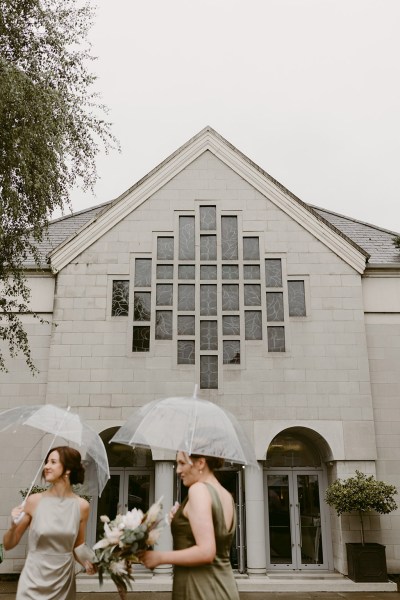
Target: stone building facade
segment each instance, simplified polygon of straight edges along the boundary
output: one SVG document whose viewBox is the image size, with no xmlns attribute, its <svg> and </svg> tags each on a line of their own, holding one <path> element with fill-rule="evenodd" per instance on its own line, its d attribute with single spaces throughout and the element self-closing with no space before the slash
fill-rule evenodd
<svg viewBox="0 0 400 600">
<path fill-rule="evenodd" d="M 191 396 L 197 383 L 200 395 L 230 410 L 242 423 L 255 449 L 260 469 L 227 465 L 220 477 L 235 497 L 239 524 L 231 558 L 235 568 L 254 576 L 274 570 L 336 570 L 346 574 L 345 542 L 358 540 L 357 526 L 350 517 L 337 518 L 324 503 L 324 491 L 329 482 L 361 470 L 400 487 L 400 371 L 400 254 L 392 244 L 394 233 L 303 203 L 208 126 L 113 202 L 53 222 L 42 248 L 49 267 L 40 272 L 26 265 L 32 293 L 31 308 L 47 322 L 43 324 L 29 314 L 24 317 L 39 374 L 33 378 L 21 357 L 8 361 L 9 372 L 0 375 L 0 409 L 21 405 L 50 403 L 73 408 L 104 438 L 109 456 L 112 477 L 101 499 L 93 498 L 88 538 L 95 542 L 99 515 L 136 506 L 144 508 L 163 493 L 166 506 L 180 496 L 171 455 L 108 445 L 108 440 L 136 407 L 162 396 Z M 43 451 L 43 443 L 30 434 L 11 438 L 9 432 L 0 438 L 1 529 L 7 529 L 9 509 L 18 502 L 18 490 L 27 486 Z M 367 539 L 385 544 L 389 571 L 400 572 L 400 516 L 395 512 L 385 517 L 371 516 L 367 524 Z M 20 571 L 26 550 L 23 543 L 7 555 L 0 572 Z M 171 543 L 166 535 L 161 544 Z"/>
</svg>

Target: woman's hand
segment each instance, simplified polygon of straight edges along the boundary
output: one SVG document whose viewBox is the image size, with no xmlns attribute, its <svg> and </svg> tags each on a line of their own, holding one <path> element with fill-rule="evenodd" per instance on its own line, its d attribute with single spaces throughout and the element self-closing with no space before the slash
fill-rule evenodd
<svg viewBox="0 0 400 600">
<path fill-rule="evenodd" d="M 178 501 L 177 500 L 171 508 L 169 514 L 169 522 L 171 523 L 180 505 Z"/>
<path fill-rule="evenodd" d="M 11 512 L 12 521 L 13 525 L 14 523 L 18 523 L 19 519 L 19 518 L 24 511 L 24 503 L 14 508 L 13 508 Z"/>
<path fill-rule="evenodd" d="M 85 561 L 84 565 L 86 574 L 90 575 L 94 575 L 97 571 L 97 569 L 95 565 L 89 561 Z"/>
<path fill-rule="evenodd" d="M 161 559 L 160 552 L 156 551 L 153 551 L 149 550 L 151 551 L 146 551 L 140 554 L 140 559 L 143 564 L 147 568 L 152 570 L 161 564 Z"/>
</svg>

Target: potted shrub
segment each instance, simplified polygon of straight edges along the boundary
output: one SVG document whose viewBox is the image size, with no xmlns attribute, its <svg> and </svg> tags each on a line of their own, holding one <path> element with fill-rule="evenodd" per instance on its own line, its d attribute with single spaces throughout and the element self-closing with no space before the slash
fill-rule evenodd
<svg viewBox="0 0 400 600">
<path fill-rule="evenodd" d="M 325 497 L 327 504 L 333 507 L 339 516 L 345 513 L 357 513 L 360 523 L 361 543 L 346 543 L 349 577 L 355 581 L 387 581 L 387 574 L 385 550 L 385 546 L 375 543 L 365 543 L 365 536 L 363 518 L 366 512 L 374 511 L 380 514 L 387 514 L 398 508 L 393 496 L 397 493 L 396 487 L 377 480 L 372 476 L 368 476 L 357 470 L 355 476 L 344 480 L 338 479 L 328 486 Z"/>
</svg>

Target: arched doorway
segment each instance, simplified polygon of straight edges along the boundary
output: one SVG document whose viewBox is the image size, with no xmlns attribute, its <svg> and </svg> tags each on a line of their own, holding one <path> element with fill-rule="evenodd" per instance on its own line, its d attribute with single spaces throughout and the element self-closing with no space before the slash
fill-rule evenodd
<svg viewBox="0 0 400 600">
<path fill-rule="evenodd" d="M 329 568 L 327 533 L 328 527 L 327 514 L 324 509 L 323 494 L 326 487 L 326 472 L 321 457 L 324 453 L 322 447 L 324 442 L 319 435 L 305 428 L 292 428 L 279 433 L 270 443 L 264 465 L 264 485 L 267 532 L 266 530 L 268 568 L 279 570 L 287 569 L 294 570 L 321 570 Z"/>
<path fill-rule="evenodd" d="M 104 431 L 100 434 L 106 449 L 110 470 L 110 479 L 107 483 L 100 498 L 92 499 L 90 537 L 93 541 L 102 537 L 104 525 L 100 520 L 100 516 L 106 515 L 113 519 L 117 513 L 123 513 L 134 508 L 138 508 L 145 512 L 154 500 L 154 465 L 152 459 L 151 451 L 143 448 L 134 448 L 121 444 L 109 444 L 110 440 L 119 428 L 114 427 Z"/>
</svg>

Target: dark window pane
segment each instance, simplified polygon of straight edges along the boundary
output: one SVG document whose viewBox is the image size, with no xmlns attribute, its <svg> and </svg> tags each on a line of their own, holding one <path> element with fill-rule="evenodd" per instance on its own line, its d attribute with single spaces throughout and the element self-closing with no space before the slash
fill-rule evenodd
<svg viewBox="0 0 400 600">
<path fill-rule="evenodd" d="M 201 321 L 200 326 L 200 350 L 218 350 L 218 334 L 217 321 Z"/>
<path fill-rule="evenodd" d="M 261 311 L 245 311 L 245 340 L 262 340 L 262 316 Z"/>
<path fill-rule="evenodd" d="M 204 316 L 212 316 L 217 314 L 217 285 L 200 285 L 200 314 Z"/>
<path fill-rule="evenodd" d="M 200 230 L 216 230 L 216 206 L 200 206 Z"/>
<path fill-rule="evenodd" d="M 244 265 L 243 269 L 244 279 L 250 279 L 259 280 L 260 278 L 260 269 L 259 265 Z"/>
<path fill-rule="evenodd" d="M 243 237 L 243 260 L 258 260 L 260 256 L 259 249 L 259 237 Z"/>
<path fill-rule="evenodd" d="M 279 292 L 267 292 L 266 298 L 267 302 L 267 321 L 283 321 L 284 319 L 283 293 Z"/>
<path fill-rule="evenodd" d="M 195 265 L 179 265 L 178 268 L 178 278 L 181 279 L 195 279 Z"/>
<path fill-rule="evenodd" d="M 177 360 L 178 364 L 195 364 L 195 342 L 191 340 L 179 340 L 177 343 Z"/>
<path fill-rule="evenodd" d="M 306 316 L 305 297 L 304 281 L 288 281 L 288 290 L 289 312 L 289 316 Z"/>
<path fill-rule="evenodd" d="M 284 327 L 271 326 L 267 327 L 268 349 L 269 352 L 285 352 L 285 342 Z"/>
<path fill-rule="evenodd" d="M 261 306 L 261 286 L 256 284 L 244 284 L 244 302 L 245 306 Z"/>
<path fill-rule="evenodd" d="M 148 352 L 150 348 L 150 327 L 146 326 L 133 326 L 133 333 L 132 352 Z"/>
<path fill-rule="evenodd" d="M 217 256 L 217 250 L 216 235 L 200 235 L 200 259 L 204 261 L 216 260 Z"/>
<path fill-rule="evenodd" d="M 156 311 L 156 317 L 155 338 L 159 340 L 172 340 L 172 311 Z"/>
<path fill-rule="evenodd" d="M 222 260 L 237 260 L 238 256 L 238 232 L 237 217 L 233 216 L 225 216 L 221 218 L 221 240 Z"/>
<path fill-rule="evenodd" d="M 228 316 L 223 316 L 223 335 L 240 335 L 240 318 L 239 316 L 235 316 L 227 315 Z"/>
<path fill-rule="evenodd" d="M 238 265 L 222 265 L 222 279 L 238 279 L 239 277 L 239 270 Z"/>
<path fill-rule="evenodd" d="M 157 279 L 173 279 L 173 265 L 157 265 L 156 270 L 156 275 Z"/>
<path fill-rule="evenodd" d="M 174 256 L 174 237 L 163 237 L 161 236 L 157 238 L 157 259 L 162 260 L 173 260 Z"/>
<path fill-rule="evenodd" d="M 135 258 L 135 272 L 134 285 L 137 287 L 151 287 L 151 273 L 152 263 L 151 259 Z"/>
<path fill-rule="evenodd" d="M 112 297 L 111 316 L 127 316 L 129 311 L 129 281 L 125 280 L 114 280 L 112 283 Z"/>
<path fill-rule="evenodd" d="M 282 272 L 281 259 L 265 259 L 265 269 L 266 287 L 282 287 Z"/>
<path fill-rule="evenodd" d="M 217 279 L 217 267 L 213 265 L 205 265 L 200 267 L 200 279 L 205 280 L 213 280 Z"/>
<path fill-rule="evenodd" d="M 234 340 L 223 340 L 223 364 L 240 364 L 240 341 Z"/>
<path fill-rule="evenodd" d="M 135 292 L 134 295 L 134 317 L 133 317 L 135 321 L 150 321 L 151 313 L 151 292 Z"/>
<path fill-rule="evenodd" d="M 157 284 L 156 289 L 156 306 L 172 306 L 173 302 L 173 284 Z"/>
<path fill-rule="evenodd" d="M 195 316 L 183 316 L 179 315 L 177 323 L 177 329 L 178 335 L 195 335 Z"/>
<path fill-rule="evenodd" d="M 178 284 L 178 311 L 195 311 L 195 286 L 191 284 Z"/>
<path fill-rule="evenodd" d="M 218 389 L 218 356 L 200 356 L 200 389 Z"/>
<path fill-rule="evenodd" d="M 195 218 L 190 216 L 183 216 L 179 218 L 179 259 L 186 260 L 193 260 L 195 257 Z"/>
<path fill-rule="evenodd" d="M 239 310 L 239 286 L 236 284 L 222 284 L 222 310 L 227 311 L 235 310 Z"/>
</svg>

